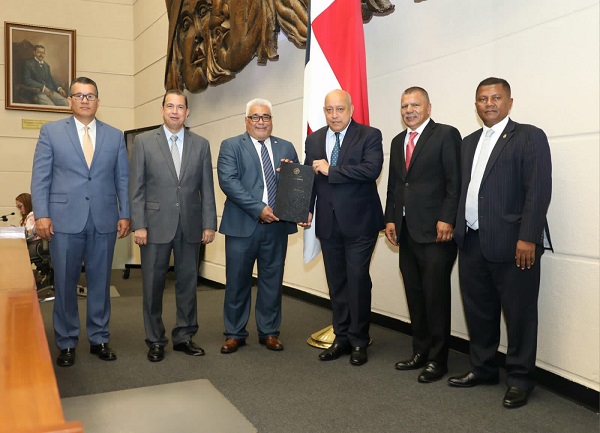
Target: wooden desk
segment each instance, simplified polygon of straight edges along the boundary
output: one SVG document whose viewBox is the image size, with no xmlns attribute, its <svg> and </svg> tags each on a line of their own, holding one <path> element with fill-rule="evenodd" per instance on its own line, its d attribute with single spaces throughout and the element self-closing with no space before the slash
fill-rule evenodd
<svg viewBox="0 0 600 433">
<path fill-rule="evenodd" d="M 22 231 L 21 237 L 15 236 L 14 228 L 0 228 L 0 433 L 83 433 L 83 428 L 80 422 L 65 422 L 38 300 L 25 239 Z"/>
</svg>

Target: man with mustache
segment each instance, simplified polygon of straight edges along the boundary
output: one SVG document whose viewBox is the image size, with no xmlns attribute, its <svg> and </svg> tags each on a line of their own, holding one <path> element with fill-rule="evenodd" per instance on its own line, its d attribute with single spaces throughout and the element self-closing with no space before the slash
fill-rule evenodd
<svg viewBox="0 0 600 433">
<path fill-rule="evenodd" d="M 396 364 L 397 370 L 412 370 L 425 367 L 417 378 L 420 383 L 429 383 L 441 379 L 446 372 L 450 339 L 451 289 L 450 277 L 456 257 L 456 246 L 452 239 L 460 191 L 460 148 L 461 136 L 456 128 L 434 122 L 430 117 L 431 105 L 428 94 L 422 87 L 412 87 L 405 90 L 401 98 L 401 111 L 402 119 L 407 129 L 392 139 L 385 215 L 386 223 L 386 236 L 392 245 L 399 246 L 399 261 L 410 315 L 413 334 L 413 353 L 411 357 Z"/>
</svg>

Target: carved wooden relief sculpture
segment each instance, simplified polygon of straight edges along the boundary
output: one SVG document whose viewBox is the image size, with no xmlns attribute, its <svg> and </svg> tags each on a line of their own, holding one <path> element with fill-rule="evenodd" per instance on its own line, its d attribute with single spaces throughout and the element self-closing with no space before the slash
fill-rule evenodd
<svg viewBox="0 0 600 433">
<path fill-rule="evenodd" d="M 280 29 L 291 42 L 300 48 L 306 45 L 308 19 L 307 0 L 166 0 L 167 13 L 169 22 L 169 33 L 165 80 L 165 89 L 186 89 L 190 92 L 197 93 L 212 85 L 222 84 L 232 79 L 256 56 L 258 64 L 266 64 L 268 60 L 278 60 L 277 44 Z M 394 7 L 389 0 L 362 0 L 363 21 L 368 22 L 374 14 L 386 14 L 393 11 Z"/>
</svg>

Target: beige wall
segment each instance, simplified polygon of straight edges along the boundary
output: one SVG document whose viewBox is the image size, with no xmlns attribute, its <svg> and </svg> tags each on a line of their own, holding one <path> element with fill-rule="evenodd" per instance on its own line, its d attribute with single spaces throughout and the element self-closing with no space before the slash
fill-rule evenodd
<svg viewBox="0 0 600 433">
<path fill-rule="evenodd" d="M 514 106 L 511 115 L 518 122 L 535 124 L 547 132 L 553 156 L 553 196 L 548 218 L 556 253 L 544 255 L 540 299 L 538 366 L 599 391 L 599 282 L 600 278 L 599 189 L 599 13 L 598 0 L 573 0 L 569 2 L 538 0 L 523 1 L 459 0 L 451 2 L 430 1 L 419 3 L 396 0 L 396 12 L 386 17 L 375 17 L 365 28 L 371 123 L 382 130 L 387 158 L 391 139 L 403 129 L 399 117 L 400 91 L 411 85 L 421 85 L 429 91 L 433 106 L 432 117 L 439 122 L 453 124 L 465 135 L 480 127 L 473 105 L 475 87 L 480 80 L 491 75 L 506 77 L 513 87 Z M 168 24 L 163 0 L 143 0 L 114 2 L 60 1 L 40 12 L 37 0 L 25 0 L 19 10 L 36 11 L 34 16 L 12 10 L 4 20 L 78 28 L 78 72 L 96 77 L 103 92 L 101 118 L 125 130 L 161 123 L 159 108 L 163 87 Z M 245 102 L 258 96 L 270 99 L 274 105 L 274 134 L 291 140 L 301 153 L 302 93 L 304 53 L 282 37 L 279 44 L 280 60 L 261 67 L 252 62 L 231 83 L 190 96 L 190 128 L 210 140 L 215 165 L 221 140 L 244 131 L 243 114 Z M 12 210 L 14 190 L 27 190 L 36 132 L 20 131 L 20 118 L 59 118 L 42 113 L 8 112 L 0 111 L 0 212 Z M 381 236 L 372 261 L 374 311 L 409 322 L 398 266 L 398 254 Z M 284 284 L 321 296 L 328 296 L 321 258 L 303 265 L 301 234 L 290 237 Z M 203 276 L 224 283 L 224 239 L 220 235 L 208 248 Z M 453 335 L 468 338 L 455 271 L 453 275 Z M 387 162 L 379 182 L 380 197 L 385 200 Z M 77 15 L 94 16 L 94 24 L 79 24 L 71 18 Z M 217 211 L 220 216 L 224 197 L 217 186 Z"/>
</svg>

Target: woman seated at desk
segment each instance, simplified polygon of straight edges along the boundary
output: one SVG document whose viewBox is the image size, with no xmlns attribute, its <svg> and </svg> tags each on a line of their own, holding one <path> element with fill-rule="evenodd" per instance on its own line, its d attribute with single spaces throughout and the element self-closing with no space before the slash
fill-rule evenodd
<svg viewBox="0 0 600 433">
<path fill-rule="evenodd" d="M 16 206 L 20 213 L 21 217 L 20 226 L 25 227 L 25 234 L 29 252 L 30 258 L 34 258 L 38 256 L 37 247 L 41 240 L 36 231 L 34 214 L 32 210 L 32 206 L 31 195 L 28 193 L 22 193 L 15 198 Z"/>
</svg>

